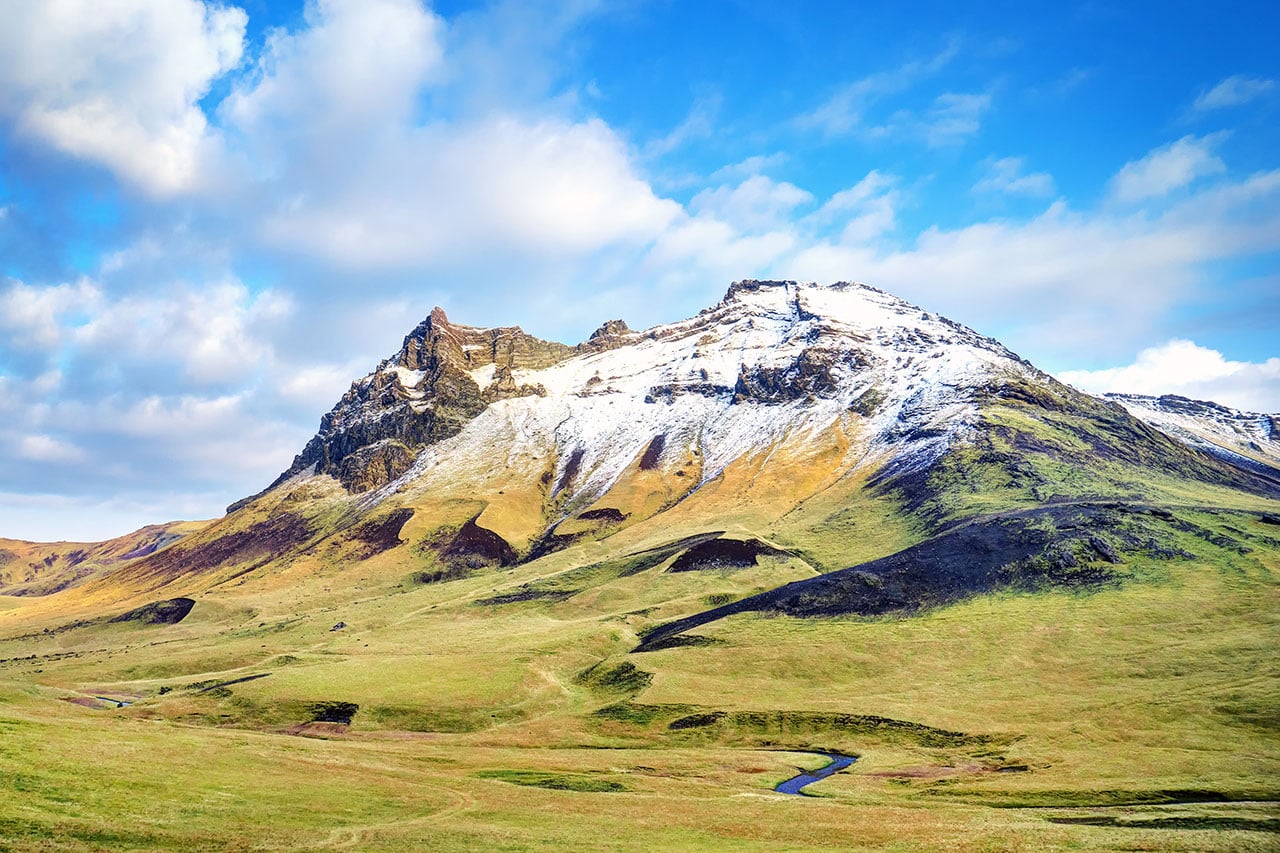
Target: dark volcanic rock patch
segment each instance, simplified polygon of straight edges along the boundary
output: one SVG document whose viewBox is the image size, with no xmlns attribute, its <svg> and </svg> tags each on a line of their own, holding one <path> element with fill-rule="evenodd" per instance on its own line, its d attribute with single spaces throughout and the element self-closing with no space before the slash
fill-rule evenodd
<svg viewBox="0 0 1280 853">
<path fill-rule="evenodd" d="M 200 572 L 240 563 L 251 562 L 256 567 L 308 541 L 314 535 L 310 522 L 300 516 L 282 512 L 244 529 L 189 546 L 184 542 L 161 551 L 132 565 L 125 570 L 130 575 L 138 573 L 169 578 L 190 572 Z"/>
<path fill-rule="evenodd" d="M 1177 556 L 1177 551 L 1162 552 L 1156 538 L 1172 539 L 1173 531 L 1194 532 L 1188 524 L 1143 507 L 1108 503 L 1048 506 L 1010 512 L 965 523 L 930 540 L 879 560 L 796 582 L 660 626 L 645 634 L 637 651 L 647 651 L 688 630 L 737 613 L 759 611 L 805 617 L 915 612 L 1000 588 L 1092 587 L 1115 580 L 1117 576 L 1108 566 L 1119 559 L 1119 552 L 1140 551 L 1156 556 Z"/>
<path fill-rule="evenodd" d="M 153 602 L 119 615 L 110 619 L 111 623 L 133 622 L 150 625 L 176 624 L 184 620 L 196 603 L 193 599 L 185 597 Z"/>
<path fill-rule="evenodd" d="M 475 517 L 466 522 L 458 532 L 440 551 L 441 558 L 450 565 L 477 568 L 490 565 L 508 566 L 516 562 L 517 556 L 513 548 L 499 535 L 478 525 Z"/>
<path fill-rule="evenodd" d="M 615 523 L 620 523 L 626 519 L 628 515 L 615 508 L 606 507 L 585 511 L 577 516 L 578 520 L 591 521 L 603 521 Z"/>
<path fill-rule="evenodd" d="M 645 397 L 645 402 L 651 404 L 661 402 L 672 404 L 679 396 L 690 395 L 701 396 L 710 398 L 727 397 L 734 393 L 734 388 L 729 386 L 706 382 L 684 382 L 682 383 L 669 383 L 652 386 Z"/>
<path fill-rule="evenodd" d="M 322 701 L 311 704 L 308 709 L 311 716 L 311 722 L 323 722 L 349 725 L 359 709 L 358 703 L 335 701 Z"/>
<path fill-rule="evenodd" d="M 652 470 L 658 467 L 663 452 L 665 448 L 666 438 L 666 434 L 659 434 L 652 439 L 641 458 L 639 465 L 639 470 Z"/>
<path fill-rule="evenodd" d="M 400 532 L 404 526 L 414 515 L 414 510 L 407 508 L 399 508 L 380 518 L 369 521 L 355 527 L 349 535 L 351 541 L 361 543 L 365 546 L 359 557 L 364 559 L 389 550 L 403 544 L 399 537 Z"/>
<path fill-rule="evenodd" d="M 777 404 L 812 397 L 824 397 L 833 395 L 840 388 L 835 367 L 850 358 L 849 354 L 814 347 L 804 350 L 788 367 L 774 368 L 758 366 L 741 369 L 733 390 L 735 403 L 748 400 L 769 404 Z"/>
<path fill-rule="evenodd" d="M 557 493 L 563 491 L 572 485 L 580 470 L 585 451 L 583 448 L 576 448 L 570 455 L 567 461 L 563 472 L 555 490 Z"/>
<path fill-rule="evenodd" d="M 725 641 L 715 637 L 693 634 L 676 634 L 650 642 L 647 639 L 637 651 L 649 652 L 681 647 L 722 645 Z"/>
<path fill-rule="evenodd" d="M 680 572 L 730 568 L 742 568 L 757 565 L 759 556 L 784 555 L 784 552 L 756 539 L 740 540 L 725 538 L 717 538 L 695 544 L 684 552 L 672 563 L 669 572 Z"/>
<path fill-rule="evenodd" d="M 532 588 L 525 586 L 513 592 L 504 593 L 481 599 L 476 599 L 476 604 L 486 606 L 494 606 L 522 602 L 543 600 L 550 601 L 562 601 L 576 594 L 579 590 L 571 589 L 556 590 Z"/>
</svg>

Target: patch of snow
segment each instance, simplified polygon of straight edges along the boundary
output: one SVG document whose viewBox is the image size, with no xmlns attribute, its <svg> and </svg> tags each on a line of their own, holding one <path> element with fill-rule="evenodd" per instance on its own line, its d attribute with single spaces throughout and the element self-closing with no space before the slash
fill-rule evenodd
<svg viewBox="0 0 1280 853">
<path fill-rule="evenodd" d="M 418 388 L 426 374 L 425 371 L 417 370 L 413 370 L 397 365 L 392 365 L 387 369 L 395 374 L 401 387 L 407 391 L 411 391 Z"/>
<path fill-rule="evenodd" d="M 467 372 L 481 389 L 487 387 L 493 380 L 497 369 L 495 364 L 491 363 Z"/>
</svg>

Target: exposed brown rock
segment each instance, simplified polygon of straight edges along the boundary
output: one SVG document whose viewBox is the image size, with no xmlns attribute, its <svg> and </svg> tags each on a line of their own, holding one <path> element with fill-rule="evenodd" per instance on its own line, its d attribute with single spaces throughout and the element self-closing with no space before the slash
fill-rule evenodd
<svg viewBox="0 0 1280 853">
<path fill-rule="evenodd" d="M 349 492 L 360 493 L 382 486 L 405 473 L 423 447 L 453 436 L 492 402 L 508 398 L 547 394 L 543 385 L 517 382 L 516 371 L 543 369 L 580 353 L 610 350 L 632 341 L 635 335 L 622 320 L 607 321 L 584 343 L 574 347 L 537 338 L 516 327 L 478 328 L 451 323 L 439 306 L 405 338 L 399 353 L 352 386 L 322 421 L 318 432 L 271 487 L 309 469 L 336 477 Z M 482 389 L 470 373 L 492 365 L 493 375 Z M 231 505 L 230 513 L 250 502 L 251 497 Z"/>
<path fill-rule="evenodd" d="M 416 456 L 403 443 L 393 440 L 387 440 L 368 447 L 361 448 L 345 458 L 338 467 L 337 477 L 350 491 L 359 493 L 378 488 L 392 481 L 408 470 Z"/>
</svg>

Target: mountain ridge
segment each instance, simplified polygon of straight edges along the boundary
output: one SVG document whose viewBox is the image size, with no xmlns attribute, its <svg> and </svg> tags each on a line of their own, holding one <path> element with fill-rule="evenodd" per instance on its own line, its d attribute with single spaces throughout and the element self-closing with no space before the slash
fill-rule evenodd
<svg viewBox="0 0 1280 853">
<path fill-rule="evenodd" d="M 259 564 L 278 548 L 301 547 L 318 531 L 380 529 L 397 513 L 422 516 L 434 506 L 450 519 L 463 504 L 474 507 L 441 553 L 500 564 L 533 559 L 579 540 L 596 540 L 665 513 L 707 488 L 713 496 L 698 503 L 741 515 L 753 500 L 772 501 L 780 518 L 833 489 L 874 502 L 886 497 L 928 531 L 991 509 L 985 492 L 1008 494 L 1019 506 L 1094 497 L 1135 476 L 1123 467 L 1154 465 L 1165 473 L 1264 494 L 1280 492 L 1280 482 L 1265 463 L 1172 433 L 1133 395 L 1106 401 L 1065 386 L 993 339 L 864 284 L 745 280 L 733 283 L 720 302 L 686 319 L 635 332 L 619 319 L 607 322 L 577 346 L 539 340 L 516 327 L 483 328 L 454 323 L 437 307 L 405 337 L 399 350 L 352 384 L 290 466 L 264 491 L 236 502 L 205 536 L 233 533 L 209 552 L 229 561 L 252 552 Z M 248 529 L 235 519 L 272 493 L 271 506 L 342 519 L 289 521 L 257 512 Z M 1095 468 L 1109 460 L 1121 467 L 1064 492 L 1061 465 Z M 181 573 L 184 548 L 151 562 Z M 1220 419 L 1244 417 L 1216 404 L 1197 404 Z M 191 556 L 185 565 L 210 566 L 210 558 Z"/>
</svg>

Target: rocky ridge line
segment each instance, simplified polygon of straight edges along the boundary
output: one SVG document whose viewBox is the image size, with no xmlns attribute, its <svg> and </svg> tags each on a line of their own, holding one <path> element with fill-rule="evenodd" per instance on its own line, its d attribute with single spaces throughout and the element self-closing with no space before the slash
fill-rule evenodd
<svg viewBox="0 0 1280 853">
<path fill-rule="evenodd" d="M 513 371 L 543 369 L 575 356 L 615 348 L 636 338 L 623 320 L 606 321 L 586 342 L 574 347 L 533 337 L 518 327 L 480 328 L 451 323 L 442 308 L 436 306 L 427 318 L 406 336 L 399 351 L 352 385 L 330 412 L 322 417 L 319 430 L 293 462 L 264 492 L 301 473 L 332 474 L 350 493 L 364 493 L 394 480 L 407 470 L 423 447 L 455 435 L 492 402 L 508 398 L 547 394 L 541 385 L 516 383 Z M 482 388 L 472 373 L 489 366 L 489 381 Z M 256 495 L 228 506 L 229 513 L 255 499 Z"/>
</svg>

